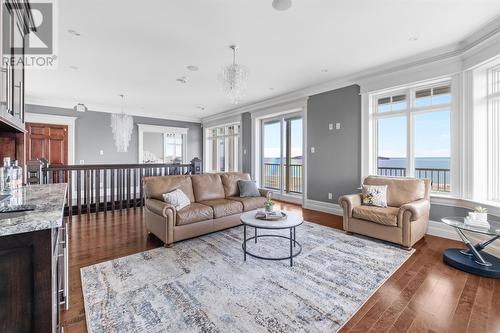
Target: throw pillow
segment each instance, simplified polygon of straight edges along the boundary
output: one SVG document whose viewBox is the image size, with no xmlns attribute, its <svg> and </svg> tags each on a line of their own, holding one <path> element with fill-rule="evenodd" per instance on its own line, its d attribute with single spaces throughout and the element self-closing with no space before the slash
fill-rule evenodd
<svg viewBox="0 0 500 333">
<path fill-rule="evenodd" d="M 254 181 L 238 180 L 238 186 L 240 193 L 240 197 L 257 197 L 261 196 L 256 184 Z"/>
<path fill-rule="evenodd" d="M 370 185 L 363 185 L 362 188 L 363 205 L 375 206 L 380 207 L 387 207 L 387 185 L 380 186 Z"/>
<path fill-rule="evenodd" d="M 170 204 L 175 207 L 176 210 L 179 210 L 187 206 L 191 203 L 189 199 L 183 191 L 179 189 L 177 189 L 170 192 L 163 194 L 163 198 L 165 202 Z"/>
</svg>

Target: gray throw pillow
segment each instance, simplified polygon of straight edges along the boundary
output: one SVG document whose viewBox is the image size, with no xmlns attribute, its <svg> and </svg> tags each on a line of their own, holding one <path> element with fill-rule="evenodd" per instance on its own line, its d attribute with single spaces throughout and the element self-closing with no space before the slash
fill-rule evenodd
<svg viewBox="0 0 500 333">
<path fill-rule="evenodd" d="M 238 186 L 240 193 L 240 197 L 257 197 L 261 196 L 256 184 L 255 181 L 238 180 Z"/>
</svg>

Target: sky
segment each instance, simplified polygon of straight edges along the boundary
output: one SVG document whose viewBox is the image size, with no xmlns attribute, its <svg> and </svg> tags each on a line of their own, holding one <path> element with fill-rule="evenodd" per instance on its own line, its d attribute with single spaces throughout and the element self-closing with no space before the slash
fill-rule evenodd
<svg viewBox="0 0 500 333">
<path fill-rule="evenodd" d="M 269 123 L 264 125 L 264 158 L 280 158 L 280 122 L 275 123 Z M 303 146 L 303 138 L 302 119 L 296 119 L 291 121 L 292 131 L 292 135 L 291 139 L 292 143 L 292 157 L 302 156 Z"/>
</svg>

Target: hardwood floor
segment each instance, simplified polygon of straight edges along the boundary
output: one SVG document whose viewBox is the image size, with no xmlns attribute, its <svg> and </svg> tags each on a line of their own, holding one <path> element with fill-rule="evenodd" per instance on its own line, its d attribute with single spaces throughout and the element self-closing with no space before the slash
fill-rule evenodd
<svg viewBox="0 0 500 333">
<path fill-rule="evenodd" d="M 416 252 L 364 305 L 339 332 L 472 332 L 476 333 L 500 332 L 500 280 L 481 278 L 454 269 L 444 264 L 441 256 L 444 249 L 450 247 L 462 247 L 461 243 L 454 241 L 431 236 L 427 236 L 415 245 Z M 152 235 L 147 235 L 142 218 L 142 208 L 134 209 L 104 213 L 85 215 L 81 217 L 74 216 L 69 225 L 69 238 L 70 310 L 62 312 L 62 320 L 65 332 L 86 332 L 86 326 L 79 268 L 161 246 L 164 244 Z M 341 217 L 305 209 L 293 204 L 278 203 L 278 208 L 302 214 L 306 220 L 342 230 L 342 221 Z"/>
</svg>

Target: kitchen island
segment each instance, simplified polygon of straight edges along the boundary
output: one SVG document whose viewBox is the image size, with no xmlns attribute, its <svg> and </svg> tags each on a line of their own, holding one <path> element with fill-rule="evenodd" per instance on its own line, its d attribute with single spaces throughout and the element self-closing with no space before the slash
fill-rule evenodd
<svg viewBox="0 0 500 333">
<path fill-rule="evenodd" d="M 67 235 L 63 215 L 67 184 L 53 184 L 51 185 L 34 185 L 13 190 L 8 198 L 2 201 L 0 205 L 12 207 L 18 205 L 34 205 L 34 210 L 30 211 L 0 213 L 0 332 L 60 332 L 60 306 L 68 307 L 67 290 Z"/>
</svg>

